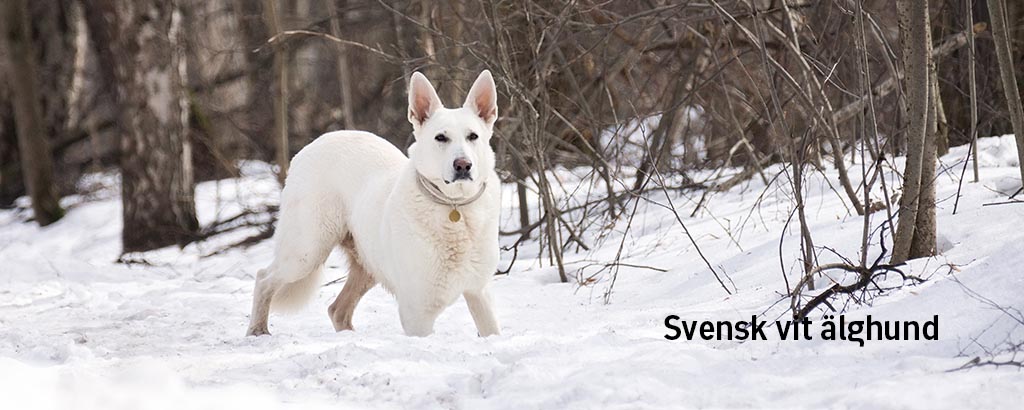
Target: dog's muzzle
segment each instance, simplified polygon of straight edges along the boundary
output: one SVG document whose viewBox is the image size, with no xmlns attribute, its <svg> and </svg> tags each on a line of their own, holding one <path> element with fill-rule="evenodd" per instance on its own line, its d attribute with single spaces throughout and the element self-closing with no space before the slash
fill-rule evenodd
<svg viewBox="0 0 1024 410">
<path fill-rule="evenodd" d="M 466 180 L 472 180 L 472 177 L 470 171 L 472 167 L 472 163 L 467 159 L 463 158 L 459 158 L 453 161 L 454 174 L 454 178 L 453 182 L 465 179 Z"/>
</svg>

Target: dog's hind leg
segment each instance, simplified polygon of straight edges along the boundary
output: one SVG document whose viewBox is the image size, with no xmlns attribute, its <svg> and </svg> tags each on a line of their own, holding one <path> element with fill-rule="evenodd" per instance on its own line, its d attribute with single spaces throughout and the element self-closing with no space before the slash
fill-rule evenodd
<svg viewBox="0 0 1024 410">
<path fill-rule="evenodd" d="M 256 335 L 269 334 L 267 323 L 269 310 L 296 310 L 314 296 L 319 287 L 319 279 L 325 261 L 336 244 L 337 231 L 343 228 L 339 223 L 326 217 L 327 212 L 313 212 L 306 206 L 293 200 L 282 200 L 281 216 L 274 238 L 275 244 L 274 259 L 270 266 L 258 274 L 253 295 L 253 306 L 248 335 Z"/>
<path fill-rule="evenodd" d="M 352 319 L 354 311 L 360 299 L 371 289 L 376 285 L 376 281 L 361 262 L 355 249 L 354 240 L 350 236 L 342 241 L 341 247 L 345 250 L 349 260 L 349 272 L 343 288 L 335 300 L 328 308 L 328 313 L 336 331 L 353 330 Z"/>
<path fill-rule="evenodd" d="M 278 284 L 274 283 L 275 278 L 267 273 L 267 269 L 261 269 L 258 273 L 253 298 L 252 311 L 250 317 L 250 324 L 247 331 L 247 336 L 253 336 L 268 335 L 268 321 L 271 299 L 279 286 Z"/>
</svg>

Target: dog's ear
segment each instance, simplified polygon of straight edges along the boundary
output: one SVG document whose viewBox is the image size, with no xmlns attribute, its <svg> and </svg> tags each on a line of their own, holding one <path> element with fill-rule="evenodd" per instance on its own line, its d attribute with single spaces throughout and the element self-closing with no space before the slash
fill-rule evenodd
<svg viewBox="0 0 1024 410">
<path fill-rule="evenodd" d="M 416 127 L 420 126 L 435 112 L 443 106 L 434 88 L 423 74 L 416 72 L 412 75 L 410 83 L 408 95 L 409 100 L 408 117 L 409 121 Z"/>
<path fill-rule="evenodd" d="M 488 126 L 492 126 L 497 118 L 497 96 L 495 83 L 489 70 L 484 70 L 478 77 L 471 88 L 463 107 L 473 110 Z"/>
</svg>

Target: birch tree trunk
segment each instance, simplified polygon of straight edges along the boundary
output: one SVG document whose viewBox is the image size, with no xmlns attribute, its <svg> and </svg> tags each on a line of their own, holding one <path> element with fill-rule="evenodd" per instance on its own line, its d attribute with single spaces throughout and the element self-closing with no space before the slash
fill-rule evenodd
<svg viewBox="0 0 1024 410">
<path fill-rule="evenodd" d="M 96 0 L 86 7 L 88 25 L 107 74 L 114 80 L 119 111 L 122 184 L 123 223 L 122 242 L 124 252 L 143 251 L 175 244 L 182 245 L 190 241 L 198 229 L 194 201 L 194 186 L 191 162 L 191 148 L 186 135 L 188 124 L 188 104 L 185 93 L 185 58 L 180 54 L 181 16 L 174 3 L 155 0 L 132 1 Z"/>
<path fill-rule="evenodd" d="M 64 214 L 59 204 L 59 198 L 53 176 L 53 162 L 46 125 L 43 119 L 43 111 L 39 89 L 38 66 L 32 46 L 31 37 L 32 28 L 26 0 L 7 0 L 3 6 L 4 34 L 7 41 L 9 58 L 7 78 L 10 84 L 16 128 L 21 169 L 25 185 L 31 200 L 36 221 L 44 226 L 59 220 Z"/>
</svg>

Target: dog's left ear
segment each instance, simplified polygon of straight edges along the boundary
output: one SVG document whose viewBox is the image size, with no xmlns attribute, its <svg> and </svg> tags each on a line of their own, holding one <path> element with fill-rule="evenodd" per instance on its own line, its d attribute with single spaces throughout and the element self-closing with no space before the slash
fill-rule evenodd
<svg viewBox="0 0 1024 410">
<path fill-rule="evenodd" d="M 495 83 L 489 70 L 484 70 L 478 77 L 471 88 L 463 107 L 473 110 L 488 126 L 492 126 L 497 118 L 497 96 Z"/>
</svg>

